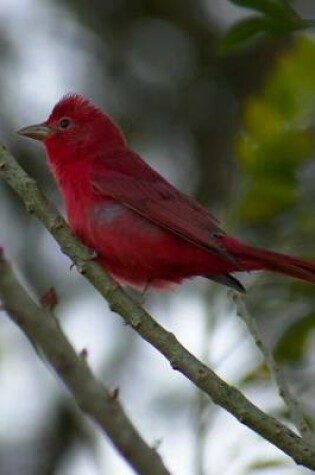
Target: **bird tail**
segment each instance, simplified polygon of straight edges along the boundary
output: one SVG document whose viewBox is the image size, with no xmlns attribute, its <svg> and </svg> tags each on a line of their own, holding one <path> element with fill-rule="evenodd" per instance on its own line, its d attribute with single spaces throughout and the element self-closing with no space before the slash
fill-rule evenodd
<svg viewBox="0 0 315 475">
<path fill-rule="evenodd" d="M 284 254 L 248 245 L 240 241 L 233 239 L 230 242 L 229 238 L 225 244 L 228 250 L 233 249 L 233 253 L 244 265 L 245 269 L 250 270 L 267 270 L 287 275 L 299 279 L 315 284 L 315 262 L 309 261 Z"/>
</svg>

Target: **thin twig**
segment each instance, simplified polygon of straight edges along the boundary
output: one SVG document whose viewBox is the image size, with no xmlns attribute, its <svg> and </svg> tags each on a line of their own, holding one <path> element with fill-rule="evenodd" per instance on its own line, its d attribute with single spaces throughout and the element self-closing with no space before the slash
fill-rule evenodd
<svg viewBox="0 0 315 475">
<path fill-rule="evenodd" d="M 243 320 L 252 336 L 257 346 L 261 352 L 278 388 L 279 393 L 288 407 L 293 422 L 303 438 L 310 443 L 314 443 L 314 437 L 304 417 L 303 412 L 298 402 L 294 396 L 281 369 L 274 358 L 271 350 L 261 337 L 259 329 L 254 318 L 250 314 L 247 308 L 244 296 L 234 293 L 233 294 L 233 298 L 236 303 L 238 316 Z"/>
<path fill-rule="evenodd" d="M 63 252 L 70 257 L 78 269 L 100 293 L 108 302 L 111 309 L 117 313 L 144 339 L 159 351 L 170 363 L 173 368 L 179 371 L 204 392 L 217 404 L 224 408 L 241 422 L 249 427 L 276 446 L 299 464 L 311 469 L 315 470 L 315 448 L 308 443 L 283 424 L 265 413 L 253 404 L 237 389 L 227 384 L 212 371 L 181 345 L 174 335 L 167 331 L 152 318 L 147 312 L 114 282 L 99 264 L 91 259 L 91 253 L 73 234 L 56 210 L 41 193 L 34 180 L 29 177 L 17 163 L 9 152 L 0 143 L 0 174 L 22 199 L 28 210 L 36 215 L 55 238 L 59 244 Z"/>
</svg>

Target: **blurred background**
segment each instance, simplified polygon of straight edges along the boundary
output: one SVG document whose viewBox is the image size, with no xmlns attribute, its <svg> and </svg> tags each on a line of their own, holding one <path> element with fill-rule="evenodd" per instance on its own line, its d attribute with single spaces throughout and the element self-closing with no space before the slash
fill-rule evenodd
<svg viewBox="0 0 315 475">
<path fill-rule="evenodd" d="M 109 113 L 122 126 L 133 148 L 174 184 L 195 197 L 219 217 L 224 228 L 254 243 L 314 259 L 315 149 L 315 42 L 312 32 L 260 38 L 223 53 L 219 46 L 221 37 L 231 25 L 250 13 L 224 0 L 0 0 L 0 136 L 61 211 L 62 202 L 46 166 L 42 147 L 15 135 L 17 128 L 46 119 L 54 103 L 67 92 L 82 92 Z M 27 213 L 13 192 L 0 181 L 0 244 L 29 290 L 37 299 L 53 285 L 58 295 L 57 317 L 78 351 L 86 348 L 93 371 L 112 389 L 119 386 L 120 398 L 127 412 L 148 443 L 156 446 L 173 475 L 304 474 L 287 457 L 207 400 L 179 374 L 173 371 L 163 358 L 111 313 L 91 286 L 70 267 L 70 263 L 38 221 Z M 131 475 L 131 470 L 93 424 L 84 418 L 51 370 L 39 359 L 24 336 L 3 313 L 0 322 L 0 475 Z M 225 380 L 241 389 L 255 404 L 289 424 L 287 412 L 251 336 L 238 317 L 230 294 L 224 287 L 196 278 L 172 292 L 149 295 L 145 305 L 164 326 L 171 330 L 188 349 L 218 372 Z M 241 276 L 248 289 L 248 306 L 266 342 L 272 348 L 311 425 L 315 424 L 315 294 L 313 286 L 270 274 Z M 315 18 L 314 0 L 299 0 L 291 3 L 304 18 Z"/>
</svg>

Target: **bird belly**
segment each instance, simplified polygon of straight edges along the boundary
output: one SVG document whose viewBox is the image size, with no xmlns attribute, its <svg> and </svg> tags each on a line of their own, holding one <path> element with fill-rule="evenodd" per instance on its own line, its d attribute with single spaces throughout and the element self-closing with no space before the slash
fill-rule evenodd
<svg viewBox="0 0 315 475">
<path fill-rule="evenodd" d="M 230 263 L 224 261 L 220 256 L 203 250 L 146 219 L 114 200 L 107 200 L 88 208 L 85 220 L 80 219 L 80 223 L 71 223 L 74 230 L 85 243 L 97 252 L 99 261 L 112 276 L 120 281 L 139 288 L 148 287 L 163 288 L 175 283 L 180 283 L 183 279 L 198 275 L 220 274 L 232 271 Z"/>
<path fill-rule="evenodd" d="M 89 214 L 88 225 L 88 229 L 86 229 L 86 238 L 82 236 L 84 241 L 97 252 L 99 261 L 115 278 L 123 282 L 139 287 L 146 285 L 148 281 L 154 279 L 158 269 L 165 266 L 163 263 L 163 252 L 159 249 L 164 238 L 165 232 L 154 224 L 146 220 L 131 210 L 112 200 L 112 201 L 94 208 L 93 212 Z"/>
</svg>

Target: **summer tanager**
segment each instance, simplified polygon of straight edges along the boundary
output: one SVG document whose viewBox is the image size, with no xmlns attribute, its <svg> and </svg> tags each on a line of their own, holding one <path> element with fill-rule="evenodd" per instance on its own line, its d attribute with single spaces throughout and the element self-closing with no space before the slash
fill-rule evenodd
<svg viewBox="0 0 315 475">
<path fill-rule="evenodd" d="M 231 274 L 238 271 L 266 270 L 285 274 L 315 284 L 315 263 L 249 245 L 227 234 L 220 228 L 217 220 L 197 202 L 177 189 L 147 164 L 129 146 L 119 127 L 105 114 L 82 96 L 74 94 L 65 97 L 58 102 L 45 122 L 23 128 L 18 133 L 33 139 L 42 141 L 46 150 L 47 159 L 63 197 L 70 226 L 86 245 L 96 251 L 98 260 L 111 275 L 119 281 L 138 288 L 164 288 L 194 276 L 203 276 L 241 291 L 243 287 Z"/>
</svg>

